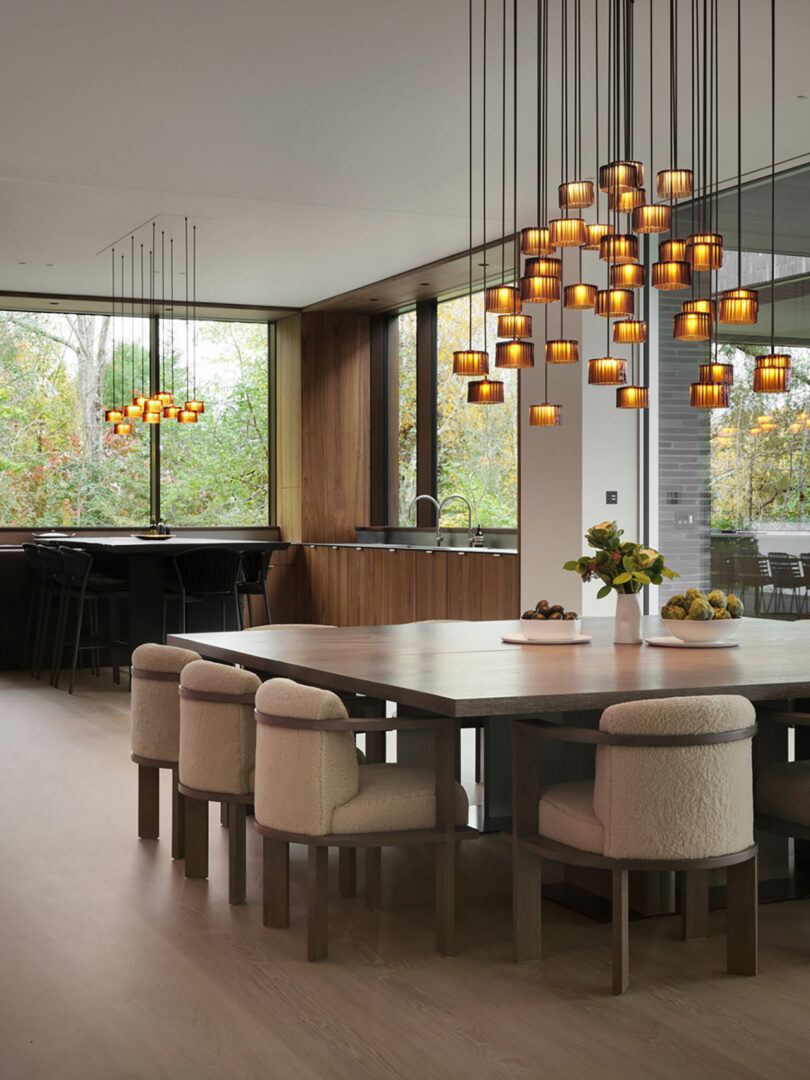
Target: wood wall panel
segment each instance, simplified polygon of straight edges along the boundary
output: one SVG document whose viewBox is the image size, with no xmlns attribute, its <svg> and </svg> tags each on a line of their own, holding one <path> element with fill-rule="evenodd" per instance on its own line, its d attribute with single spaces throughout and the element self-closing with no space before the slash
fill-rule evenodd
<svg viewBox="0 0 810 1080">
<path fill-rule="evenodd" d="M 301 491 L 302 536 L 307 541 L 354 541 L 356 527 L 369 523 L 370 506 L 370 338 L 368 317 L 322 313 L 302 315 L 301 350 Z"/>
<path fill-rule="evenodd" d="M 302 539 L 301 494 L 301 315 L 278 321 L 276 330 L 276 515 L 282 538 L 297 543 Z"/>
</svg>

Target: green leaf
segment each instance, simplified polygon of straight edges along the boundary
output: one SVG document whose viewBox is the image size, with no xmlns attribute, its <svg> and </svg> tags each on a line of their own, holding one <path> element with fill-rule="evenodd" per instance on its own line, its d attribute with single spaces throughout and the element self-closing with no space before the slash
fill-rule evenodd
<svg viewBox="0 0 810 1080">
<path fill-rule="evenodd" d="M 597 593 L 597 599 L 603 598 L 609 595 L 611 591 L 611 585 L 607 584 L 602 587 Z"/>
<path fill-rule="evenodd" d="M 578 570 L 579 566 L 578 562 L 572 560 L 565 563 L 564 562 L 563 569 L 567 571 L 571 571 Z"/>
<path fill-rule="evenodd" d="M 631 580 L 632 574 L 628 572 L 626 572 L 616 576 L 613 581 L 614 585 L 618 585 L 623 584 Z"/>
<path fill-rule="evenodd" d="M 637 581 L 643 584 L 650 584 L 651 579 L 646 573 L 640 572 L 635 572 L 632 577 Z"/>
<path fill-rule="evenodd" d="M 631 572 L 635 569 L 636 564 L 633 558 L 627 555 L 622 558 L 622 564 L 625 570 Z"/>
</svg>

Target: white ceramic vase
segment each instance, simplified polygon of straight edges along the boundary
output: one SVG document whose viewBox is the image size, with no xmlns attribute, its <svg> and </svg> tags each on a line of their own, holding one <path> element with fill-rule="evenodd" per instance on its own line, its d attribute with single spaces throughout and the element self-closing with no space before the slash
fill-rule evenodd
<svg viewBox="0 0 810 1080">
<path fill-rule="evenodd" d="M 641 644 L 641 610 L 638 593 L 632 594 L 617 593 L 616 600 L 616 611 L 614 629 L 614 644 Z"/>
</svg>

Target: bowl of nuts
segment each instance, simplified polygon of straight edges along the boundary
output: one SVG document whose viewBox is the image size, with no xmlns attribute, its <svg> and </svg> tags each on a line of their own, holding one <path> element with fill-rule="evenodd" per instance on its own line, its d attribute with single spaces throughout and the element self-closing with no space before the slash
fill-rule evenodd
<svg viewBox="0 0 810 1080">
<path fill-rule="evenodd" d="M 526 611 L 522 614 L 520 622 L 522 634 L 529 640 L 555 642 L 574 640 L 581 634 L 581 620 L 577 613 L 566 611 L 561 604 L 553 604 L 541 599 L 533 610 Z"/>
</svg>

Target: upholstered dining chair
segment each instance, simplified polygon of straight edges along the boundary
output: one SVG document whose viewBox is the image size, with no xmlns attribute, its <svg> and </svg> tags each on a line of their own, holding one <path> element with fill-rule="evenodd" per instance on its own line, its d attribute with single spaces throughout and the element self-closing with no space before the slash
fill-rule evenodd
<svg viewBox="0 0 810 1080">
<path fill-rule="evenodd" d="M 190 650 L 149 643 L 140 645 L 134 650 L 131 660 L 131 758 L 138 766 L 138 836 L 144 839 L 157 839 L 159 835 L 159 777 L 161 768 L 172 771 L 172 859 L 184 858 L 184 799 L 177 789 L 179 752 L 180 705 L 178 694 L 181 671 L 190 662 L 200 660 L 199 654 Z"/>
<path fill-rule="evenodd" d="M 805 856 L 810 838 L 810 760 L 806 759 L 807 749 L 810 744 L 810 713 L 796 708 L 796 702 L 789 702 L 784 708 L 758 707 L 759 715 L 764 722 L 782 724 L 796 729 L 796 760 L 773 765 L 763 770 L 757 778 L 755 824 L 758 829 L 787 836 L 803 842 Z"/>
<path fill-rule="evenodd" d="M 260 684 L 258 676 L 245 670 L 199 659 L 183 668 L 180 685 L 179 791 L 186 799 L 186 851 L 185 874 L 186 878 L 208 878 L 208 802 L 215 801 L 228 805 L 229 885 L 229 903 L 244 903 L 246 890 L 246 809 L 253 801 L 255 754 L 255 724 L 253 709 L 255 693 Z"/>
<path fill-rule="evenodd" d="M 334 693 L 279 678 L 263 683 L 256 696 L 256 748 L 255 827 L 263 838 L 264 880 L 263 922 L 268 928 L 289 926 L 289 843 L 304 843 L 309 848 L 307 954 L 310 961 L 324 959 L 328 950 L 327 864 L 329 847 L 363 847 L 377 853 L 384 846 L 414 843 L 436 844 L 437 899 L 437 949 L 448 954 L 454 951 L 454 874 L 456 841 L 478 834 L 466 826 L 468 807 L 466 793 L 453 779 L 453 725 L 440 718 L 398 720 L 385 718 L 359 720 L 350 718 L 343 703 Z M 436 771 L 383 763 L 359 764 L 353 734 L 394 730 L 407 726 L 434 729 L 436 738 Z M 379 874 L 380 862 L 373 858 L 366 863 L 367 901 L 379 895 L 379 884 L 367 879 Z"/>
<path fill-rule="evenodd" d="M 613 991 L 622 995 L 629 985 L 628 908 L 628 874 L 632 871 L 674 870 L 680 874 L 682 937 L 706 937 L 708 916 L 708 870 L 727 868 L 727 968 L 734 974 L 754 975 L 757 969 L 757 867 L 753 828 L 751 741 L 756 729 L 754 707 L 745 698 L 729 695 L 642 700 L 610 706 L 602 714 L 598 729 L 584 729 L 536 721 L 516 721 L 513 725 L 513 876 L 514 960 L 534 960 L 541 956 L 541 859 L 606 870 L 612 873 L 613 927 Z M 545 740 L 594 744 L 596 748 L 595 780 L 556 784 L 542 789 L 539 780 L 539 752 Z"/>
</svg>

